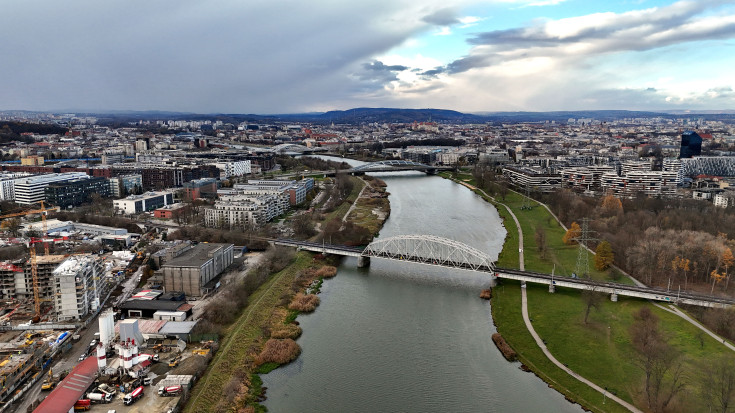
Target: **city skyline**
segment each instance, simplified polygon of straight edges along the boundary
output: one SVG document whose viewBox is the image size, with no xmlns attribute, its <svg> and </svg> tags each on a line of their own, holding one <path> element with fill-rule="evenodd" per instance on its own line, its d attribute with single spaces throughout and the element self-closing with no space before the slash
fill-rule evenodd
<svg viewBox="0 0 735 413">
<path fill-rule="evenodd" d="M 15 3 L 4 7 L 0 53 L 6 57 L 0 69 L 0 87 L 4 91 L 0 110 L 157 110 L 211 113 L 280 113 L 313 112 L 354 107 L 441 108 L 465 112 L 578 110 L 585 109 L 672 110 L 725 110 L 735 108 L 735 95 L 730 70 L 735 60 L 730 50 L 735 44 L 735 6 L 732 1 L 639 1 L 599 2 L 552 0 L 422 2 L 377 0 L 352 4 L 337 2 L 304 3 L 287 1 L 271 4 L 172 2 L 139 3 L 75 1 L 61 4 L 45 1 Z"/>
</svg>

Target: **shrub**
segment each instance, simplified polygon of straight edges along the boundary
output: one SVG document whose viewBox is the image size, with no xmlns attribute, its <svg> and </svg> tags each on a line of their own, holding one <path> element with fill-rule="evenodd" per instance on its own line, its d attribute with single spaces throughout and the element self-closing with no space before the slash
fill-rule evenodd
<svg viewBox="0 0 735 413">
<path fill-rule="evenodd" d="M 313 312 L 320 303 L 319 297 L 314 294 L 310 294 L 306 295 L 302 293 L 297 293 L 292 302 L 291 302 L 288 307 L 291 310 L 295 310 L 301 312 Z"/>
<path fill-rule="evenodd" d="M 330 278 L 334 277 L 337 273 L 337 268 L 333 266 L 324 266 L 315 272 L 317 277 Z"/>
<path fill-rule="evenodd" d="M 256 359 L 256 363 L 259 365 L 266 363 L 271 363 L 285 364 L 291 362 L 299 356 L 301 350 L 298 344 L 293 339 L 269 339 L 266 343 L 264 349 Z"/>
<path fill-rule="evenodd" d="M 298 325 L 292 324 L 281 324 L 273 327 L 271 334 L 271 338 L 279 339 L 283 339 L 287 338 L 295 340 L 302 334 L 302 329 Z"/>
</svg>

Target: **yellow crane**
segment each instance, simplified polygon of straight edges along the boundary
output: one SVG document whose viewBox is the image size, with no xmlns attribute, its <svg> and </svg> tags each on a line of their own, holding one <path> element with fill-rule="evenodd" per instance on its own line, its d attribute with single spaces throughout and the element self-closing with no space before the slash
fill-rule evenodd
<svg viewBox="0 0 735 413">
<path fill-rule="evenodd" d="M 28 245 L 30 250 L 31 272 L 34 301 L 34 310 L 35 312 L 34 319 L 39 318 L 40 320 L 40 302 L 38 276 L 38 269 L 37 256 L 34 244 L 40 242 L 42 242 L 44 246 L 44 252 L 47 257 L 49 254 L 49 244 L 42 239 L 44 238 L 38 239 L 31 238 Z M 36 209 L 1 215 L 0 216 L 0 220 L 3 219 L 19 216 L 23 216 L 40 212 L 42 221 L 42 237 L 47 237 L 48 228 L 46 218 L 48 211 L 53 210 L 58 210 L 58 207 L 50 209 L 46 209 L 44 202 L 40 200 L 40 209 Z"/>
</svg>

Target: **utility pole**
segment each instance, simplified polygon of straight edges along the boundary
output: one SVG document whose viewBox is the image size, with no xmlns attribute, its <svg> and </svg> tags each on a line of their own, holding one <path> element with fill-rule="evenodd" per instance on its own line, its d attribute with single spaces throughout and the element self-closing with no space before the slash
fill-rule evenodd
<svg viewBox="0 0 735 413">
<path fill-rule="evenodd" d="M 580 236 L 575 238 L 579 245 L 576 269 L 577 274 L 585 278 L 589 278 L 589 255 L 585 245 L 590 241 L 597 241 L 597 239 L 591 237 L 593 231 L 589 231 L 589 218 L 583 218 L 582 223 Z"/>
<path fill-rule="evenodd" d="M 532 204 L 530 194 L 530 183 L 525 184 L 525 195 L 523 199 L 523 205 L 521 206 L 521 210 L 531 210 L 532 208 Z"/>
</svg>

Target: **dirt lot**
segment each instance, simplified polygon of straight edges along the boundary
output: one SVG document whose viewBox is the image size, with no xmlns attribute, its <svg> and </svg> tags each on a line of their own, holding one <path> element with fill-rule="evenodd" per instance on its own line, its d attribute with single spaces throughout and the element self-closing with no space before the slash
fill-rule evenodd
<svg viewBox="0 0 735 413">
<path fill-rule="evenodd" d="M 176 406 L 180 397 L 162 397 L 157 395 L 157 386 L 148 386 L 145 391 L 145 395 L 135 403 L 129 406 L 125 406 L 123 402 L 123 395 L 119 392 L 117 396 L 111 403 L 94 405 L 89 411 L 93 413 L 98 412 L 106 413 L 110 410 L 115 410 L 116 413 L 164 413 Z"/>
</svg>

